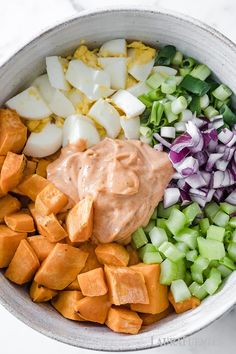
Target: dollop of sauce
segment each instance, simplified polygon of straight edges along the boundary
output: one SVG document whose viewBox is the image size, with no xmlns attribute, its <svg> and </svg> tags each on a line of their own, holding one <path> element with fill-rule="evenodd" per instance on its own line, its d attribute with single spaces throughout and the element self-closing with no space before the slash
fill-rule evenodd
<svg viewBox="0 0 236 354">
<path fill-rule="evenodd" d="M 146 226 L 156 206 L 163 196 L 164 191 L 171 179 L 174 171 L 166 153 L 164 152 L 157 152 L 148 145 L 136 140 L 129 140 L 125 141 L 106 138 L 99 143 L 85 151 L 85 144 L 82 140 L 78 145 L 71 145 L 63 149 L 59 158 L 48 166 L 47 173 L 47 178 L 69 197 L 71 207 L 76 203 L 87 195 L 91 195 L 94 200 L 94 220 L 93 237 L 97 242 L 106 243 L 115 241 L 121 243 L 126 244 L 130 242 L 131 235 L 139 226 Z"/>
</svg>

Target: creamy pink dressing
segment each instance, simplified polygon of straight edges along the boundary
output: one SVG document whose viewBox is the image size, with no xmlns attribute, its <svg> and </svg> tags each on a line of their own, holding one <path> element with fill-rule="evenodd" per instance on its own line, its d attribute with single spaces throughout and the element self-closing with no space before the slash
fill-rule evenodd
<svg viewBox="0 0 236 354">
<path fill-rule="evenodd" d="M 62 149 L 61 155 L 58 159 L 48 166 L 47 172 L 49 180 L 53 183 L 70 198 L 70 207 L 89 194 L 94 198 L 94 221 L 93 236 L 95 240 L 102 243 L 106 243 L 114 241 L 126 244 L 130 241 L 131 234 L 139 227 L 147 224 L 156 206 L 163 196 L 164 191 L 171 179 L 174 171 L 166 153 L 162 152 L 157 152 L 148 145 L 136 140 L 131 140 L 125 141 L 106 138 L 99 143 L 85 151 L 83 142 L 79 145 L 73 145 Z"/>
</svg>

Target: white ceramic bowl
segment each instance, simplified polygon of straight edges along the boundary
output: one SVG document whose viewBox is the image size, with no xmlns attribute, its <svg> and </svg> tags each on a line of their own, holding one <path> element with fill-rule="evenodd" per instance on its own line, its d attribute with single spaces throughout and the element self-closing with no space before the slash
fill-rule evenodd
<svg viewBox="0 0 236 354">
<path fill-rule="evenodd" d="M 195 20 L 180 15 L 141 9 L 129 9 L 125 8 L 82 13 L 76 18 L 55 27 L 39 36 L 19 51 L 7 62 L 0 69 L 0 104 L 31 82 L 33 78 L 45 71 L 45 57 L 49 55 L 70 53 L 83 39 L 92 46 L 96 46 L 107 40 L 114 38 L 124 38 L 141 40 L 157 47 L 159 43 L 176 45 L 178 49 L 208 65 L 219 79 L 228 85 L 236 92 L 236 46 L 231 42 L 213 29 Z M 67 320 L 62 317 L 49 306 L 44 304 L 37 305 L 32 303 L 25 289 L 11 284 L 0 272 L 0 300 L 3 305 L 18 318 L 36 330 L 50 337 L 75 346 L 96 350 L 119 351 L 129 351 L 160 346 L 192 334 L 208 325 L 228 311 L 236 303 L 236 273 L 232 274 L 218 293 L 208 298 L 196 309 L 177 316 L 173 315 L 143 330 L 136 336 L 117 334 L 102 326 L 83 323 L 82 324 Z"/>
</svg>

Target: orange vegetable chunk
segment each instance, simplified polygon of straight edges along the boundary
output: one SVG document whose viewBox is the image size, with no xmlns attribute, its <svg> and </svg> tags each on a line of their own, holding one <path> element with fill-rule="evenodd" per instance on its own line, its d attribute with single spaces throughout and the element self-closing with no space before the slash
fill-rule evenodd
<svg viewBox="0 0 236 354">
<path fill-rule="evenodd" d="M 106 264 L 104 268 L 110 295 L 110 299 L 112 303 L 116 305 L 128 304 L 136 303 L 149 304 L 149 299 L 147 290 L 143 274 L 128 267 L 120 267 L 108 266 Z"/>
<path fill-rule="evenodd" d="M 49 289 L 46 288 L 38 284 L 34 281 L 33 281 L 31 286 L 30 289 L 30 296 L 33 302 L 39 303 L 42 302 L 46 302 L 50 300 L 57 295 L 57 292 L 53 290 Z"/>
<path fill-rule="evenodd" d="M 34 250 L 40 262 L 44 261 L 55 246 L 55 243 L 53 243 L 49 242 L 45 236 L 37 235 L 36 236 L 32 236 L 27 238 L 27 240 L 31 246 Z"/>
<path fill-rule="evenodd" d="M 92 297 L 95 296 L 101 296 L 106 294 L 108 290 L 105 280 L 103 268 L 98 268 L 85 273 L 83 273 L 78 275 L 78 282 L 81 289 L 83 295 Z"/>
<path fill-rule="evenodd" d="M 4 220 L 7 226 L 14 231 L 19 232 L 25 232 L 29 233 L 35 231 L 34 223 L 33 219 L 30 215 L 25 212 L 20 211 L 20 212 L 15 213 L 8 215 L 4 217 Z"/>
<path fill-rule="evenodd" d="M 52 300 L 52 304 L 55 309 L 64 317 L 71 320 L 78 321 L 85 321 L 76 313 L 75 308 L 79 302 L 83 297 L 82 293 L 79 291 L 62 291 Z"/>
<path fill-rule="evenodd" d="M 76 204 L 69 212 L 66 220 L 66 224 L 70 240 L 73 242 L 85 242 L 91 237 L 93 228 L 93 201 L 90 196 L 86 196 L 86 197 Z"/>
<path fill-rule="evenodd" d="M 30 281 L 33 277 L 35 273 L 40 266 L 39 261 L 34 251 L 27 241 L 23 239 L 20 243 L 7 269 L 5 275 L 8 279 L 17 284 L 20 285 L 24 284 Z"/>
<path fill-rule="evenodd" d="M 48 184 L 36 197 L 35 206 L 36 211 L 42 215 L 48 216 L 50 214 L 56 214 L 60 212 L 66 205 L 68 203 L 68 199 L 66 195 L 59 190 L 52 184 Z"/>
<path fill-rule="evenodd" d="M 79 290 L 81 291 L 78 281 L 77 276 L 76 279 L 72 282 L 66 287 L 66 290 Z"/>
<path fill-rule="evenodd" d="M 169 315 L 173 311 L 170 305 L 167 309 L 160 313 L 156 314 L 143 313 L 139 313 L 140 318 L 144 321 L 143 322 L 142 325 L 145 326 L 150 325 L 163 319 Z"/>
<path fill-rule="evenodd" d="M 178 314 L 185 312 L 191 309 L 193 309 L 200 305 L 200 301 L 198 298 L 194 297 L 192 297 L 181 302 L 175 302 L 174 298 L 171 292 L 170 291 L 168 297 L 170 302 L 174 308 L 175 312 Z"/>
<path fill-rule="evenodd" d="M 25 177 L 26 176 L 29 176 L 35 174 L 36 169 L 37 167 L 37 163 L 34 161 L 27 160 L 25 168 L 23 173 Z"/>
<path fill-rule="evenodd" d="M 111 305 L 110 303 L 107 295 L 102 295 L 104 296 L 90 297 L 85 297 L 79 301 L 75 308 L 76 311 L 84 320 L 98 323 L 103 324 L 104 324 L 107 318 L 108 312 Z"/>
<path fill-rule="evenodd" d="M 132 247 L 131 245 L 127 245 L 126 248 L 129 254 L 129 261 L 128 266 L 136 265 L 136 264 L 140 263 L 140 261 L 137 250 Z"/>
<path fill-rule="evenodd" d="M 38 271 L 35 276 L 35 281 L 39 284 L 51 289 L 56 290 L 62 290 L 66 288 L 76 277 L 84 266 L 87 258 L 88 254 L 78 249 L 68 245 L 64 244 L 57 243 L 43 263 Z"/>
<path fill-rule="evenodd" d="M 101 265 L 99 262 L 95 253 L 96 245 L 91 243 L 92 242 L 86 242 L 81 244 L 80 244 L 79 248 L 83 251 L 87 252 L 88 253 L 88 257 L 86 261 L 86 263 L 84 267 L 81 271 L 80 273 L 84 273 L 97 268 L 101 267 Z"/>
<path fill-rule="evenodd" d="M 3 221 L 5 216 L 9 215 L 21 209 L 21 204 L 18 199 L 10 195 L 7 195 L 0 199 L 0 222 L 2 222 Z"/>
<path fill-rule="evenodd" d="M 40 159 L 37 166 L 36 173 L 44 178 L 47 178 L 47 167 L 51 162 L 51 161 L 44 159 Z"/>
<path fill-rule="evenodd" d="M 106 244 L 102 244 L 98 245 L 95 251 L 97 257 L 100 263 L 109 265 L 114 266 L 127 266 L 129 262 L 129 254 L 125 247 L 116 243 L 108 243 Z"/>
<path fill-rule="evenodd" d="M 21 121 L 19 116 L 16 111 L 13 111 L 9 109 L 0 109 L 0 155 L 6 155 L 10 151 L 15 153 L 19 153 L 22 151 L 27 139 L 27 128 Z"/>
<path fill-rule="evenodd" d="M 0 225 L 0 268 L 3 268 L 7 267 L 10 263 L 21 241 L 27 237 L 27 233 L 23 233 L 15 232 L 8 228 L 8 227 L 4 225 Z"/>
<path fill-rule="evenodd" d="M 0 157 L 0 171 L 2 168 L 3 164 L 6 157 L 5 155 L 1 156 Z"/>
<path fill-rule="evenodd" d="M 22 194 L 28 197 L 33 201 L 35 201 L 37 196 L 46 186 L 50 184 L 50 182 L 46 179 L 36 174 L 34 174 L 30 176 L 26 176 L 22 181 L 17 187 L 17 190 Z"/>
<path fill-rule="evenodd" d="M 109 311 L 108 316 L 106 323 L 106 324 L 112 331 L 122 333 L 133 334 L 137 334 L 141 328 L 142 324 L 142 320 L 138 315 L 137 313 L 127 309 L 123 308 L 116 307 L 112 307 Z"/>
<path fill-rule="evenodd" d="M 143 274 L 145 281 L 147 289 L 150 302 L 149 304 L 142 304 L 137 303 L 130 306 L 133 311 L 155 314 L 160 313 L 167 309 L 169 305 L 168 296 L 168 290 L 167 286 L 160 284 L 159 280 L 160 276 L 160 264 L 147 264 L 141 263 L 130 267 L 134 270 Z"/>
<path fill-rule="evenodd" d="M 24 154 L 20 155 L 10 152 L 8 152 L 5 159 L 1 170 L 0 179 L 0 187 L 3 193 L 6 193 L 11 190 L 15 188 L 20 182 L 23 177 L 23 172 L 26 164 L 26 160 Z"/>
</svg>

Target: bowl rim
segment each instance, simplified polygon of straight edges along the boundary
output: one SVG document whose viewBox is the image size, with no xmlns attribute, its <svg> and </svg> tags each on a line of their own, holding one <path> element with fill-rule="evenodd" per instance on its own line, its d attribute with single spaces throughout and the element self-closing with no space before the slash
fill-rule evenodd
<svg viewBox="0 0 236 354">
<path fill-rule="evenodd" d="M 24 45 L 20 45 L 16 50 L 12 52 L 8 58 L 3 61 L 0 66 L 0 72 L 4 71 L 5 68 L 17 59 L 17 57 L 29 47 L 37 43 L 38 39 L 45 37 L 50 34 L 51 35 L 61 29 L 75 23 L 80 19 L 94 17 L 99 15 L 103 15 L 116 12 L 122 13 L 129 12 L 140 14 L 142 13 L 152 15 L 158 14 L 183 21 L 193 25 L 207 32 L 220 40 L 236 54 L 236 44 L 220 32 L 202 21 L 180 12 L 174 11 L 164 8 L 153 9 L 153 7 L 147 6 L 127 6 L 123 5 L 121 6 L 107 6 L 103 8 L 88 9 L 79 11 L 75 16 L 71 16 L 62 21 L 60 21 L 55 25 L 46 27 L 37 34 L 28 39 Z M 48 332 L 34 322 L 33 323 L 20 311 L 12 306 L 5 298 L 0 295 L 0 304 L 15 317 L 22 322 L 34 330 L 46 336 L 59 342 L 80 348 L 104 352 L 129 352 L 139 350 L 145 350 L 167 345 L 190 336 L 197 333 L 228 313 L 236 304 L 236 300 L 224 311 L 219 312 L 217 317 L 213 318 L 207 323 L 194 330 L 190 330 L 186 333 L 178 338 L 173 338 L 172 341 L 161 343 L 163 342 L 158 342 L 155 344 L 146 344 L 144 340 L 143 347 L 122 349 L 104 348 L 98 348 L 91 345 L 73 343 L 70 339 Z"/>
</svg>

